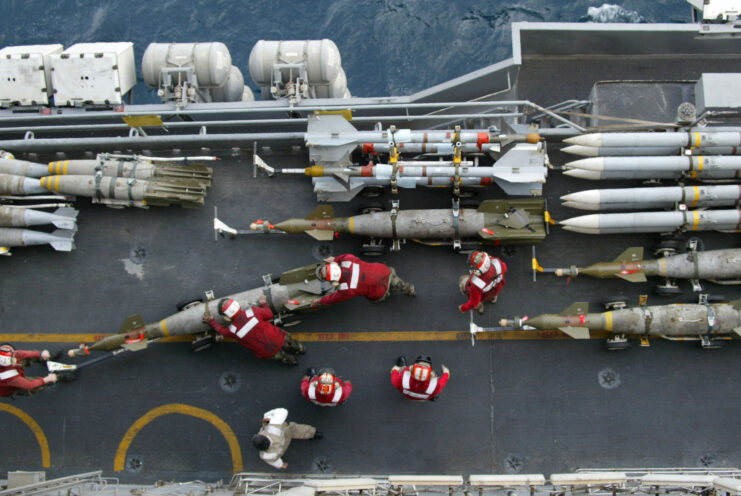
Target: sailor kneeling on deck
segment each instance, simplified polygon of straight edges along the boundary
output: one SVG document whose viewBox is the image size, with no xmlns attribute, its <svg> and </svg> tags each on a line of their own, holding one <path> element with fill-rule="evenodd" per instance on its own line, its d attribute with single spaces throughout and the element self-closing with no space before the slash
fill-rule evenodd
<svg viewBox="0 0 741 496">
<path fill-rule="evenodd" d="M 396 364 L 391 370 L 391 382 L 407 399 L 418 401 L 435 401 L 440 393 L 447 383 L 450 377 L 450 370 L 444 365 L 441 366 L 442 373 L 439 377 L 436 372 L 431 369 L 431 358 L 428 356 L 418 356 L 414 364 L 407 366 L 406 357 L 400 356 L 397 360 Z"/>
<path fill-rule="evenodd" d="M 322 439 L 322 434 L 313 426 L 291 422 L 287 422 L 288 411 L 284 408 L 277 408 L 266 412 L 263 416 L 262 426 L 259 432 L 252 437 L 252 442 L 256 449 L 260 450 L 260 459 L 277 469 L 285 469 L 288 465 L 282 459 L 290 444 L 292 439 Z"/>
<path fill-rule="evenodd" d="M 241 345 L 251 350 L 257 358 L 278 360 L 287 365 L 297 365 L 296 355 L 305 353 L 305 347 L 284 330 L 272 324 L 269 320 L 273 318 L 273 312 L 267 304 L 266 296 L 261 296 L 258 300 L 258 306 L 254 306 L 246 311 L 241 309 L 240 305 L 233 299 L 225 298 L 219 302 L 219 314 L 229 323 L 228 327 L 221 326 L 211 314 L 204 314 L 202 320 L 207 323 L 217 332 L 225 337 L 237 338 Z"/>
<path fill-rule="evenodd" d="M 313 307 L 333 305 L 357 296 L 363 296 L 374 302 L 380 302 L 386 299 L 391 292 L 401 293 L 416 297 L 416 291 L 414 285 L 406 282 L 398 277 L 394 268 L 381 263 L 368 263 L 351 254 L 343 254 L 336 257 L 329 257 L 324 260 L 326 263 L 318 268 L 317 276 L 321 280 L 329 281 L 337 287 L 337 291 L 311 302 Z"/>
<path fill-rule="evenodd" d="M 300 388 L 302 396 L 309 401 L 318 406 L 325 407 L 334 407 L 344 403 L 349 397 L 352 391 L 352 383 L 348 380 L 343 380 L 336 376 L 333 369 L 320 369 L 319 373 L 311 366 L 302 379 Z"/>
<path fill-rule="evenodd" d="M 33 362 L 40 362 L 49 360 L 51 356 L 48 350 L 43 350 L 42 352 L 36 351 L 17 350 L 11 345 L 5 344 L 0 347 L 0 397 L 9 397 L 15 394 L 30 396 L 42 390 L 46 385 L 57 381 L 57 374 L 51 373 L 42 378 L 26 378 L 24 368 L 28 366 Z"/>
<path fill-rule="evenodd" d="M 459 281 L 459 286 L 462 293 L 468 297 L 468 301 L 458 307 L 461 312 L 466 312 L 475 308 L 480 314 L 484 312 L 483 302 L 495 303 L 500 292 L 505 284 L 504 276 L 507 271 L 507 266 L 501 259 L 489 256 L 485 251 L 474 251 L 469 258 L 470 274 L 462 276 Z"/>
</svg>

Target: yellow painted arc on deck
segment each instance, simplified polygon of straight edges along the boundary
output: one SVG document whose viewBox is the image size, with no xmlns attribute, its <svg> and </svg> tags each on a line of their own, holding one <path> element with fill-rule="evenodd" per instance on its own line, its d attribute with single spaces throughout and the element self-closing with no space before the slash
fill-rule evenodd
<svg viewBox="0 0 741 496">
<path fill-rule="evenodd" d="M 38 423 L 30 416 L 22 410 L 14 406 L 0 402 L 0 411 L 4 411 L 19 418 L 22 422 L 28 426 L 35 436 L 41 450 L 42 464 L 43 468 L 50 468 L 50 452 L 47 438 Z"/>
<path fill-rule="evenodd" d="M 236 435 L 227 423 L 214 414 L 206 410 L 186 404 L 172 403 L 154 408 L 138 419 L 126 432 L 117 449 L 114 460 L 114 471 L 123 471 L 126 454 L 131 443 L 140 431 L 151 422 L 161 416 L 172 414 L 180 414 L 202 419 L 216 427 L 224 437 L 228 444 L 231 455 L 234 473 L 240 472 L 244 469 L 241 451 Z"/>
</svg>

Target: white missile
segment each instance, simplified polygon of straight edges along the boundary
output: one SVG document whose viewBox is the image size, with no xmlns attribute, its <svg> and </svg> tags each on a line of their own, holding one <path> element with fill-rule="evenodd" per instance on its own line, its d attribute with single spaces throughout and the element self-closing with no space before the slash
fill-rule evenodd
<svg viewBox="0 0 741 496">
<path fill-rule="evenodd" d="M 699 207 L 732 206 L 738 207 L 741 203 L 741 185 L 701 185 L 703 186 L 634 188 L 610 189 L 596 189 L 572 193 L 561 197 L 563 206 L 584 210 L 622 210 L 672 207 L 676 204 L 684 204 L 691 208 Z"/>
<path fill-rule="evenodd" d="M 644 132 L 622 133 L 600 133 L 581 135 L 563 140 L 568 144 L 595 147 L 690 147 L 694 148 L 703 147 L 729 146 L 734 147 L 741 146 L 741 132 L 713 131 L 704 131 L 700 132 Z"/>
<path fill-rule="evenodd" d="M 18 227 L 51 224 L 60 229 L 76 229 L 76 218 L 79 212 L 73 208 L 65 207 L 61 207 L 57 209 L 52 213 L 26 208 L 10 206 L 0 206 L 0 226 Z"/>
<path fill-rule="evenodd" d="M 577 145 L 571 145 L 561 149 L 562 152 L 569 153 L 575 155 L 591 157 L 604 156 L 663 156 L 680 155 L 684 152 L 689 152 L 693 155 L 741 155 L 741 147 L 705 147 L 690 149 L 684 149 L 680 147 L 596 147 Z"/>
<path fill-rule="evenodd" d="M 560 222 L 565 230 L 588 234 L 636 233 L 683 231 L 722 231 L 739 232 L 741 228 L 741 210 L 695 210 L 691 211 L 651 212 L 600 214 L 593 214 L 571 218 Z"/>
<path fill-rule="evenodd" d="M 674 171 L 704 174 L 714 171 L 736 171 L 741 170 L 741 156 L 633 156 L 631 157 L 596 157 L 577 160 L 564 164 L 564 168 L 598 171 L 623 172 L 642 171 L 650 172 L 655 171 L 659 172 Z"/>
<path fill-rule="evenodd" d="M 20 228 L 6 228 L 4 227 L 0 229 L 0 246 L 5 247 L 17 247 L 48 244 L 52 246 L 56 251 L 71 251 L 74 247 L 73 238 L 76 230 L 58 229 L 51 233 L 43 232 Z"/>
</svg>

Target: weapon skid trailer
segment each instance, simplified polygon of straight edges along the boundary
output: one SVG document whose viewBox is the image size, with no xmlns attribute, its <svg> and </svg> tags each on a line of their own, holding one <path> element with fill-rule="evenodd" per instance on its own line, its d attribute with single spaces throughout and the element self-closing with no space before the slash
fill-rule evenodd
<svg viewBox="0 0 741 496">
<path fill-rule="evenodd" d="M 401 243 L 410 240 L 430 246 L 452 245 L 455 250 L 470 249 L 483 245 L 533 244 L 542 242 L 547 233 L 547 215 L 544 199 L 487 200 L 480 203 L 477 208 L 462 208 L 456 198 L 451 209 L 399 210 L 397 201 L 392 202 L 392 209 L 388 211 L 378 207 L 365 208 L 360 215 L 348 217 L 335 217 L 333 207 L 326 205 L 319 206 L 305 218 L 290 218 L 274 225 L 262 219 L 252 223 L 249 230 L 231 228 L 215 215 L 214 220 L 214 234 L 235 236 L 246 234 L 292 234 L 305 233 L 320 241 L 331 241 L 340 233 L 349 233 L 368 237 L 369 241 L 363 245 L 361 253 L 366 256 L 380 256 L 388 250 L 381 240 L 391 239 L 390 251 L 400 251 Z"/>
<path fill-rule="evenodd" d="M 177 304 L 178 312 L 155 322 L 145 324 L 141 316 L 135 315 L 127 318 L 118 333 L 109 335 L 89 345 L 83 344 L 79 347 L 68 351 L 70 358 L 94 351 L 113 351 L 124 347 L 134 352 L 146 348 L 148 344 L 163 337 L 187 335 L 197 336 L 191 347 L 191 351 L 200 351 L 214 344 L 216 338 L 210 326 L 202 321 L 202 314 L 210 314 L 223 325 L 225 324 L 218 311 L 218 303 L 221 298 L 214 298 L 213 293 L 208 290 L 205 303 L 203 296 L 182 301 Z M 317 270 L 321 264 L 315 263 L 282 273 L 278 279 L 267 275 L 263 276 L 265 286 L 222 297 L 234 299 L 243 309 L 257 305 L 259 296 L 264 296 L 275 315 L 273 323 L 277 325 L 285 324 L 286 320 L 297 314 L 310 311 L 312 300 L 336 291 L 332 285 L 317 278 Z"/>
</svg>

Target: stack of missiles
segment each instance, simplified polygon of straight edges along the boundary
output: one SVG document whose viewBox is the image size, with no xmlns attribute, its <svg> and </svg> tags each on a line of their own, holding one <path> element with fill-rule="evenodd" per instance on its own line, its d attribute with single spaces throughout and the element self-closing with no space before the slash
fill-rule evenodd
<svg viewBox="0 0 741 496">
<path fill-rule="evenodd" d="M 0 194 L 9 195 L 39 194 L 48 190 L 62 194 L 92 197 L 94 202 L 116 207 L 131 206 L 145 207 L 150 206 L 166 206 L 177 204 L 187 207 L 198 207 L 204 204 L 207 191 L 211 184 L 212 169 L 199 164 L 177 164 L 174 159 L 159 159 L 151 157 L 101 154 L 96 159 L 84 160 L 68 160 L 52 162 L 47 165 L 19 160 L 0 159 Z M 200 160 L 212 160 L 212 157 L 196 157 Z"/>
<path fill-rule="evenodd" d="M 15 159 L 10 154 L 0 154 L 0 200 L 69 199 L 73 196 L 91 197 L 94 203 L 101 203 L 113 207 L 137 206 L 138 207 L 180 205 L 184 207 L 197 207 L 204 204 L 207 191 L 211 185 L 212 169 L 203 165 L 190 163 L 176 163 L 185 159 L 161 159 L 149 157 L 103 154 L 92 160 L 68 160 L 52 162 L 47 165 Z M 43 204 L 39 207 L 62 207 L 51 213 L 32 209 L 26 206 L 0 206 L 0 245 L 7 255 L 7 247 L 49 244 L 57 250 L 68 251 L 74 248 L 72 240 L 76 227 L 77 211 L 64 204 Z M 52 233 L 31 230 L 22 228 L 42 224 L 52 224 L 60 229 Z M 214 160 L 214 157 L 197 157 L 189 159 Z M 45 196 L 50 191 L 61 195 Z"/>
<path fill-rule="evenodd" d="M 349 201 L 364 188 L 390 186 L 394 192 L 399 188 L 411 189 L 419 186 L 448 187 L 480 187 L 496 183 L 509 195 L 540 196 L 547 176 L 548 159 L 544 144 L 537 133 L 500 135 L 485 129 L 475 130 L 456 129 L 447 131 L 400 129 L 391 126 L 388 130 L 359 131 L 340 115 L 309 115 L 305 142 L 314 167 L 279 170 L 284 174 L 305 174 L 311 177 L 319 201 Z M 357 148 L 370 155 L 388 154 L 389 163 L 364 165 L 351 163 L 350 154 Z M 470 154 L 491 156 L 496 159 L 493 167 L 478 167 L 478 161 L 467 161 L 463 157 Z M 403 154 L 432 156 L 435 160 L 419 161 L 402 161 L 399 157 Z M 448 160 L 442 160 L 446 156 L 453 157 Z M 268 167 L 269 172 L 276 172 Z"/>
<path fill-rule="evenodd" d="M 700 132 L 656 132 L 587 134 L 564 140 L 571 145 L 561 151 L 589 157 L 564 164 L 564 175 L 592 180 L 625 179 L 653 180 L 660 179 L 692 180 L 729 183 L 741 177 L 741 129 L 715 131 L 706 129 Z M 610 189 L 581 191 L 560 197 L 565 206 L 586 210 L 621 210 L 681 207 L 674 211 L 597 214 L 576 217 L 560 222 L 566 230 L 591 234 L 646 232 L 697 231 L 708 230 L 738 232 L 741 228 L 741 187 L 737 184 Z M 735 209 L 689 211 L 685 208 L 730 207 Z"/>
</svg>

